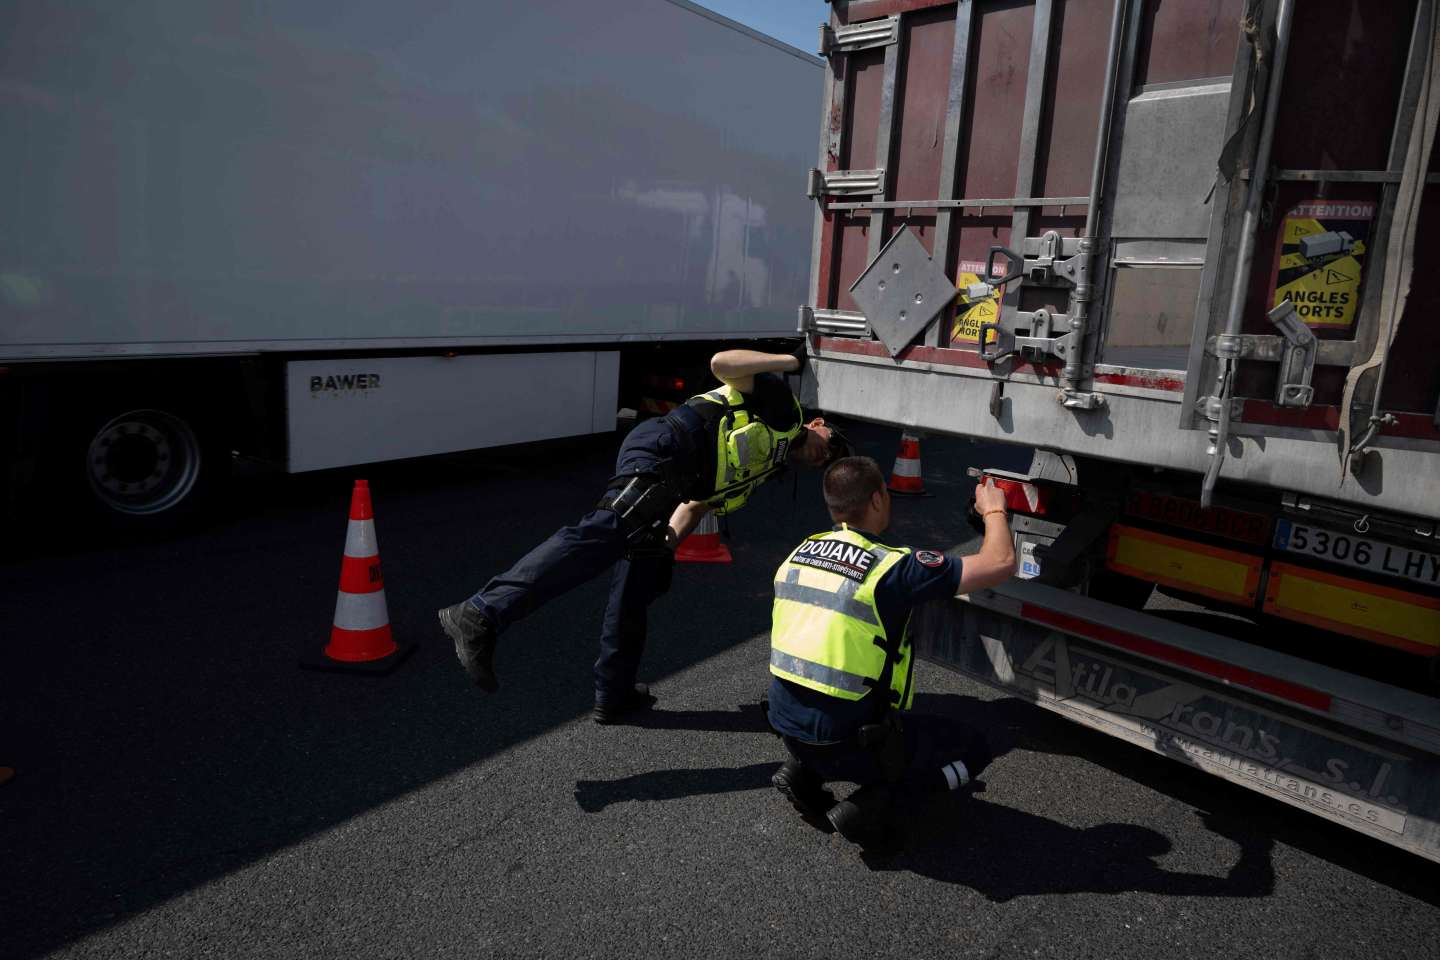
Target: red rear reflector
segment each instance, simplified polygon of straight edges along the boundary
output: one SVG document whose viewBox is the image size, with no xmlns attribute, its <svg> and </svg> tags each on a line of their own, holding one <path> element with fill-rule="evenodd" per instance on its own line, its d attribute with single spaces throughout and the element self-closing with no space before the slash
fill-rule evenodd
<svg viewBox="0 0 1440 960">
<path fill-rule="evenodd" d="M 671 388 L 676 391 L 684 391 L 686 387 L 686 383 L 683 379 L 677 378 L 671 382 Z"/>
<path fill-rule="evenodd" d="M 1011 511 L 1036 516 L 1067 512 L 1076 506 L 1078 495 L 1073 486 L 1052 484 L 1046 481 L 1033 481 L 1002 476 L 984 472 L 982 478 L 987 484 L 1000 490 L 1005 495 L 1007 508 Z"/>
<path fill-rule="evenodd" d="M 988 485 L 997 488 L 1005 495 L 1007 508 L 1015 512 L 1043 515 L 1046 511 L 1046 505 L 1036 484 L 996 477 L 987 474 L 984 479 Z"/>
</svg>

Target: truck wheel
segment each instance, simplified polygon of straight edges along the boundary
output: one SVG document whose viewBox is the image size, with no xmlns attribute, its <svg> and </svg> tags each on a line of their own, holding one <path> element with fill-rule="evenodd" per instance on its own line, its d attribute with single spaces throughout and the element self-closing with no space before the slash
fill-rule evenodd
<svg viewBox="0 0 1440 960">
<path fill-rule="evenodd" d="M 227 472 L 229 453 L 214 441 L 219 434 L 200 418 L 149 406 L 129 405 L 97 418 L 81 438 L 85 445 L 84 473 L 91 495 L 102 516 L 114 526 L 131 529 L 162 529 L 194 516 L 218 480 Z"/>
</svg>

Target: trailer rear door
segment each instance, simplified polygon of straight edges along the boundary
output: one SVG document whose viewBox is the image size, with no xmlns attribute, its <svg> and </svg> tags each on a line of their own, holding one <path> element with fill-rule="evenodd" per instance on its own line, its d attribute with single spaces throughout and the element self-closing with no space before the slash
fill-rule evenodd
<svg viewBox="0 0 1440 960">
<path fill-rule="evenodd" d="M 1314 490 L 1376 497 L 1378 505 L 1433 516 L 1412 476 L 1440 450 L 1440 337 L 1424 319 L 1437 295 L 1423 282 L 1436 258 L 1433 139 L 1434 0 L 1375 5 L 1347 0 L 1124 0 L 961 1 L 867 0 L 837 4 L 821 42 L 830 67 L 820 164 L 809 179 L 817 205 L 812 304 L 802 308 L 802 327 L 818 335 L 816 356 L 942 372 L 983 382 L 942 394 L 962 402 L 943 412 L 899 402 L 881 404 L 855 375 L 820 377 L 822 405 L 839 410 L 836 389 L 864 395 L 870 411 L 900 410 L 909 425 L 1092 453 L 1112 459 L 1209 471 L 1205 494 L 1221 476 Z M 989 390 L 993 425 L 966 419 L 980 390 Z M 1406 302 L 1395 267 L 1409 259 L 1418 279 Z M 1041 408 L 1012 385 L 1054 387 Z M 1366 450 L 1403 451 L 1387 469 Z"/>
</svg>

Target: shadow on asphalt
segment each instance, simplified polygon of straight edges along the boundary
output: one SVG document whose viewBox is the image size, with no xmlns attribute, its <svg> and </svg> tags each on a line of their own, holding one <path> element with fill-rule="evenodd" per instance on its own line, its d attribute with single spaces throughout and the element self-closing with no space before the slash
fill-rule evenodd
<svg viewBox="0 0 1440 960">
<path fill-rule="evenodd" d="M 651 709 L 635 716 L 632 724 L 646 729 L 687 730 L 702 732 L 724 732 L 743 733 L 766 732 L 768 728 L 760 702 L 739 704 L 734 710 L 679 710 Z"/>
<path fill-rule="evenodd" d="M 1171 840 L 1150 828 L 1114 823 L 1079 829 L 970 795 L 933 797 L 905 804 L 895 817 L 896 829 L 862 849 L 862 859 L 874 870 L 906 870 L 943 882 L 964 885 L 997 902 L 1019 897 L 1082 892 L 1107 893 L 1139 891 L 1178 896 L 1265 896 L 1273 890 L 1272 841 L 1223 818 L 1202 814 L 1205 826 L 1236 841 L 1241 855 L 1224 877 L 1167 871 L 1154 859 L 1171 851 Z M 614 803 L 662 801 L 767 788 L 784 755 L 777 741 L 775 760 L 736 767 L 653 770 L 612 780 L 580 780 L 575 787 L 576 804 L 587 813 L 597 813 Z M 1018 699 L 986 701 L 968 697 L 924 697 L 926 712 L 936 712 L 986 731 L 997 759 L 1016 749 L 1068 752 L 1063 739 L 1048 738 L 1051 716 Z M 737 712 L 653 712 L 636 724 L 674 729 L 729 730 L 731 721 L 752 732 L 763 720 L 758 709 L 742 705 Z"/>
<path fill-rule="evenodd" d="M 875 870 L 907 870 L 934 880 L 970 887 L 993 901 L 1060 893 L 1140 891 L 1173 896 L 1267 897 L 1274 889 L 1272 848 L 1279 841 L 1429 903 L 1440 905 L 1440 893 L 1429 880 L 1433 873 L 1411 855 L 1216 778 L 1076 725 L 1023 699 L 920 694 L 915 709 L 943 715 L 985 732 L 997 761 L 1015 750 L 1077 756 L 1195 808 L 1196 826 L 1227 838 L 1238 847 L 1238 857 L 1223 877 L 1168 871 L 1155 861 L 1172 850 L 1171 839 L 1147 827 L 1116 823 L 1077 828 L 983 799 L 983 782 L 976 796 L 931 798 L 917 803 L 898 819 L 907 825 L 902 834 L 884 837 L 861 856 Z M 775 760 L 741 767 L 657 770 L 609 781 L 579 781 L 575 793 L 580 808 L 593 813 L 620 802 L 657 801 L 770 787 L 770 778 L 785 756 L 777 740 Z M 639 723 L 675 729 L 756 731 L 766 729 L 758 706 L 742 705 L 736 711 L 654 712 Z"/>
<path fill-rule="evenodd" d="M 1239 842 L 1240 855 L 1223 877 L 1166 870 L 1155 860 L 1172 850 L 1171 840 L 1155 830 L 1130 824 L 1111 823 L 1079 828 L 972 796 L 950 802 L 942 815 L 919 818 L 922 825 L 897 853 L 862 854 L 873 870 L 907 870 L 934 880 L 966 886 L 999 903 L 1018 897 L 1061 894 L 1142 892 L 1171 896 L 1264 897 L 1274 890 L 1274 873 L 1270 853 L 1274 843 L 1215 816 L 1200 815 L 1206 827 Z"/>
<path fill-rule="evenodd" d="M 1263 897 L 1273 892 L 1272 837 L 1227 817 L 1196 811 L 1204 827 L 1235 842 L 1239 855 L 1223 877 L 1167 870 L 1156 861 L 1172 850 L 1172 840 L 1156 830 L 1134 824 L 1110 823 L 1080 828 L 983 799 L 983 776 L 981 789 L 970 795 L 931 797 L 907 823 L 912 825 L 898 844 L 861 854 L 867 865 L 876 870 L 907 870 L 934 880 L 968 886 L 996 903 L 1019 897 L 1075 893 L 1118 893 L 1136 891 L 1171 896 Z M 917 696 L 917 708 L 944 714 L 986 731 L 997 760 L 1016 750 L 1080 756 L 1173 797 L 1169 778 L 1159 785 L 1136 773 L 1156 759 L 1137 751 L 1115 750 L 1125 745 L 1074 725 L 1018 697 L 987 701 L 968 696 Z M 1194 787 L 1202 791 L 1220 782 L 1208 779 Z"/>
<path fill-rule="evenodd" d="M 218 517 L 181 535 L 124 543 L 104 535 L 50 536 L 42 519 L 31 525 L 43 543 L 10 539 L 0 547 L 0 763 L 19 772 L 0 792 L 0 921 L 7 957 L 36 957 L 127 919 L 586 714 L 592 705 L 590 666 L 609 577 L 602 576 L 544 607 L 504 635 L 497 654 L 500 693 L 486 698 L 468 684 L 434 620 L 436 608 L 462 599 L 546 536 L 590 508 L 611 473 L 618 437 L 533 450 L 492 451 L 296 476 L 244 469 Z M 771 572 L 794 542 L 828 525 L 814 473 L 768 485 L 730 521 L 735 564 L 677 570 L 674 587 L 653 609 L 645 677 L 673 675 L 767 629 Z M 300 671 L 296 661 L 319 652 L 329 638 L 352 479 L 370 481 L 391 623 L 397 639 L 419 643 L 414 655 L 387 678 L 360 678 Z M 956 501 L 916 516 L 961 518 L 964 470 L 984 448 L 932 443 L 925 477 Z M 704 729 L 752 729 L 753 716 L 720 710 L 654 715 L 652 722 Z M 851 436 L 888 469 L 899 441 L 894 430 L 857 425 Z M 756 773 L 738 776 L 748 790 Z"/>
<path fill-rule="evenodd" d="M 575 795 L 577 805 L 587 813 L 597 813 L 614 803 L 671 800 L 686 797 L 747 791 L 770 786 L 770 779 L 779 764 L 769 761 L 738 767 L 699 768 L 649 771 L 614 780 L 581 780 L 576 782 Z"/>
</svg>

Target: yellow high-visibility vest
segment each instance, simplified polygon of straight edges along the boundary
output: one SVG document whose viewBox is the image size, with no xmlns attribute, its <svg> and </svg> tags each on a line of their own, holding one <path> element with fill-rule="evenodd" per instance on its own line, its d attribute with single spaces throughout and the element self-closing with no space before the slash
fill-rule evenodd
<svg viewBox="0 0 1440 960">
<path fill-rule="evenodd" d="M 801 408 L 795 399 L 795 424 L 790 430 L 777 430 L 751 414 L 742 394 L 730 385 L 725 385 L 691 399 L 717 404 L 723 407 L 716 436 L 714 492 L 705 502 L 711 505 L 719 516 L 742 507 L 756 487 L 783 469 L 791 445 L 803 430 Z"/>
<path fill-rule="evenodd" d="M 880 682 L 888 654 L 894 659 L 889 681 L 889 704 L 899 709 L 907 709 L 913 700 L 911 680 L 913 669 L 912 646 L 902 627 L 902 636 L 890 639 L 875 604 L 874 587 L 911 549 L 885 546 L 845 527 L 809 537 L 777 569 L 771 635 L 771 673 L 788 681 L 846 700 L 859 700 Z"/>
</svg>

